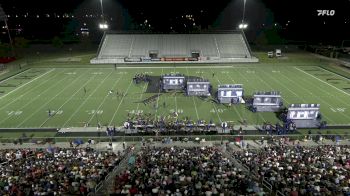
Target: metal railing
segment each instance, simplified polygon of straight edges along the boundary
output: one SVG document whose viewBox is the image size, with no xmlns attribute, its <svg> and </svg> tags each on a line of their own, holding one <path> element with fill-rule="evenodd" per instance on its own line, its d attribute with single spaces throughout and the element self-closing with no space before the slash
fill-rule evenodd
<svg viewBox="0 0 350 196">
<path fill-rule="evenodd" d="M 246 170 L 251 172 L 251 170 L 247 167 L 249 166 L 247 166 L 240 161 L 241 160 L 235 159 L 235 161 L 236 161 Z"/>
<path fill-rule="evenodd" d="M 267 181 L 265 177 L 264 179 L 263 177 L 262 184 L 265 188 L 269 190 L 269 192 L 272 192 L 272 188 L 273 188 L 272 184 Z"/>
<path fill-rule="evenodd" d="M 108 173 L 109 174 L 105 176 L 103 180 L 102 180 L 95 186 L 94 191 L 89 193 L 88 196 L 92 196 L 95 195 L 100 192 L 102 187 L 106 185 L 106 182 L 109 182 L 112 177 L 116 177 L 114 176 L 117 170 L 124 164 L 125 164 L 125 161 L 128 161 L 129 158 L 133 152 L 131 151 L 129 151 L 125 153 L 123 159 L 114 167 L 112 171 Z"/>
<path fill-rule="evenodd" d="M 242 163 L 239 159 L 235 158 L 232 157 L 232 159 L 247 171 L 252 175 L 256 177 L 257 179 L 259 178 L 259 174 L 255 171 L 251 170 L 247 165 Z M 270 183 L 263 179 L 261 182 L 262 188 L 266 190 L 270 193 L 272 193 L 273 192 L 272 187 L 272 185 Z M 228 152 L 231 153 L 233 152 L 229 150 Z"/>
<path fill-rule="evenodd" d="M 38 137 L 16 138 L 0 138 L 0 143 L 11 143 L 20 144 L 24 143 L 39 144 L 53 143 L 62 142 L 68 142 L 73 141 L 76 139 L 80 139 L 86 143 L 90 138 L 98 142 L 140 142 L 143 140 L 147 141 L 151 140 L 156 141 L 161 141 L 165 139 L 170 138 L 174 141 L 182 141 L 186 140 L 190 141 L 194 141 L 195 138 L 205 139 L 205 141 L 226 141 L 235 142 L 235 140 L 238 136 L 241 140 L 261 140 L 263 136 L 264 140 L 270 140 L 272 139 L 271 135 L 228 135 L 230 134 L 222 135 L 196 135 L 191 134 L 187 135 L 162 135 L 158 136 L 154 135 L 145 135 L 129 136 L 125 135 L 108 137 L 106 136 L 95 136 L 89 137 L 85 136 L 81 137 L 80 136 L 74 137 Z M 313 141 L 317 140 L 319 136 L 321 136 L 326 139 L 330 139 L 335 141 L 335 136 L 339 136 L 340 140 L 346 140 L 350 139 L 349 134 L 330 134 L 304 134 L 282 135 L 273 135 L 273 139 L 277 140 L 283 137 L 288 137 L 291 141 L 308 139 L 310 136 L 313 140 Z"/>
</svg>

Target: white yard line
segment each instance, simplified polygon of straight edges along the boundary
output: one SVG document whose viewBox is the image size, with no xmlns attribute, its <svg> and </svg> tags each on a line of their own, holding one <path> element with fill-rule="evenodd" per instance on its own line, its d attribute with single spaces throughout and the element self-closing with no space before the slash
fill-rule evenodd
<svg viewBox="0 0 350 196">
<path fill-rule="evenodd" d="M 45 106 L 53 100 L 59 95 L 63 92 L 69 87 L 75 83 L 73 82 L 70 83 L 70 84 L 66 86 L 58 93 L 48 101 L 43 104 L 43 105 L 33 112 L 23 121 L 17 126 L 17 128 L 21 126 L 22 124 L 28 120 L 35 114 L 39 111 Z M 84 76 L 86 75 L 84 74 L 82 74 L 82 75 L 73 80 L 74 81 L 75 81 Z M 92 78 L 89 79 L 89 80 L 90 81 Z M 75 94 L 78 92 L 77 90 Z M 81 89 L 83 87 L 82 85 Z M 63 79 L 65 79 L 64 77 Z M 48 88 L 47 90 L 49 90 Z"/>
<path fill-rule="evenodd" d="M 178 111 L 177 102 L 176 96 L 176 92 L 175 91 L 174 96 L 175 100 L 174 98 L 175 102 L 175 111 L 177 112 Z"/>
<path fill-rule="evenodd" d="M 194 96 L 192 96 L 192 98 L 195 108 L 197 119 L 198 120 L 199 120 L 199 116 L 198 111 L 196 105 L 196 103 L 194 99 Z M 189 76 L 189 72 L 187 68 L 186 69 L 188 77 Z"/>
<path fill-rule="evenodd" d="M 2 72 L 0 72 L 0 76 L 9 72 L 10 71 L 6 70 Z"/>
<path fill-rule="evenodd" d="M 223 122 L 218 112 L 217 108 L 213 102 L 212 104 L 213 106 L 219 119 L 220 123 L 222 123 Z"/>
<path fill-rule="evenodd" d="M 295 93 L 289 88 L 282 83 L 278 81 L 273 77 L 269 77 L 271 78 L 278 84 L 279 84 L 289 91 L 291 92 L 299 98 L 306 103 L 308 102 L 306 100 L 301 97 L 303 96 L 299 96 Z M 302 87 L 302 89 L 314 97 L 318 97 L 316 96 L 311 92 L 310 92 L 306 89 Z M 282 76 L 293 83 L 294 84 L 296 84 L 292 81 L 287 77 L 282 74 L 279 74 Z M 330 121 L 334 123 L 334 121 L 330 119 L 325 116 L 322 117 L 326 118 L 329 122 Z M 326 102 L 324 101 L 320 99 L 321 101 Z M 268 75 L 267 72 L 266 74 Z M 300 86 L 299 84 L 298 86 Z"/>
<path fill-rule="evenodd" d="M 148 86 L 147 83 L 143 85 L 145 86 L 142 88 L 141 96 L 140 94 L 139 100 L 140 100 L 142 99 L 144 92 L 147 86 Z M 139 107 L 140 103 L 138 100 L 138 102 L 137 107 L 135 112 L 138 112 Z"/>
<path fill-rule="evenodd" d="M 234 79 L 231 77 L 229 73 L 226 73 L 233 83 L 236 83 Z M 239 113 L 235 106 L 234 107 L 235 111 L 238 113 Z M 265 122 L 266 121 L 262 116 L 260 113 L 259 114 L 262 118 Z M 243 120 L 241 116 L 242 115 L 239 115 L 241 119 L 242 120 Z M 242 74 L 240 73 L 239 73 L 240 75 Z M 247 78 L 246 80 L 248 81 Z M 244 109 L 245 111 L 245 108 Z"/>
<path fill-rule="evenodd" d="M 115 116 L 117 113 L 121 105 L 121 103 L 122 103 L 130 88 L 132 83 L 134 82 L 132 81 L 130 81 L 130 83 L 126 91 L 119 104 L 117 107 L 116 111 L 115 112 L 112 117 L 111 122 L 110 120 L 109 125 L 111 125 L 113 121 L 113 120 L 115 117 Z"/>
<path fill-rule="evenodd" d="M 322 70 L 326 71 L 334 75 L 345 79 L 349 81 L 350 81 L 350 79 L 341 75 L 337 74 L 326 69 L 321 67 L 317 67 L 320 68 Z"/>
<path fill-rule="evenodd" d="M 312 95 L 322 102 L 329 106 L 330 108 L 334 108 L 333 106 L 328 103 L 328 102 L 321 99 L 317 96 L 310 92 Z M 313 78 L 319 79 L 315 77 L 313 75 L 309 74 L 306 72 L 295 67 L 293 67 L 300 71 L 310 76 L 313 76 Z M 350 120 L 350 117 L 344 114 L 345 113 L 339 113 L 342 115 L 346 118 Z M 308 89 L 304 88 L 302 85 L 298 84 L 297 85 L 299 86 L 306 91 L 308 91 Z M 334 124 L 334 121 L 328 118 L 324 115 L 322 116 L 329 120 L 333 122 Z M 286 79 L 292 82 L 289 78 L 283 75 L 283 77 L 288 78 Z M 324 81 L 320 80 L 318 81 L 322 81 L 322 82 Z M 327 84 L 329 83 L 323 82 Z M 297 83 L 293 83 L 295 84 Z M 332 86 L 331 84 L 330 86 Z"/>
<path fill-rule="evenodd" d="M 177 102 L 176 95 L 176 90 L 174 93 L 175 109 L 175 112 L 178 112 Z M 173 70 L 174 68 L 174 74 L 176 74 L 176 70 L 174 66 Z"/>
<path fill-rule="evenodd" d="M 301 96 L 299 96 L 289 88 L 282 83 L 278 81 L 273 77 L 269 77 L 267 78 L 272 78 L 276 83 L 277 84 L 281 85 L 281 87 L 282 85 L 284 89 L 286 89 L 297 97 L 299 98 Z M 262 68 L 261 70 L 263 70 L 261 71 L 265 73 L 265 72 Z M 266 73 L 268 76 L 269 74 L 266 72 Z M 264 80 L 259 79 L 262 81 Z M 267 85 L 271 87 L 270 88 L 272 87 L 269 85 Z M 258 76 L 259 78 L 261 77 L 259 76 Z M 266 81 L 265 84 L 267 84 Z M 257 75 L 259 75 L 258 73 Z"/>
<path fill-rule="evenodd" d="M 54 84 L 54 85 L 51 86 L 51 88 L 48 88 L 38 94 L 32 99 L 30 101 L 26 102 L 26 104 L 21 106 L 21 107 L 17 110 L 22 111 L 22 109 L 29 105 L 34 101 L 38 99 L 40 96 L 48 91 L 53 87 L 54 87 L 60 84 L 60 82 L 64 80 L 65 78 L 66 77 L 62 77 L 59 81 L 58 79 Z M 8 116 L 8 117 L 1 120 L 0 123 L 1 124 L 10 118 L 12 117 L 10 116 Z"/>
<path fill-rule="evenodd" d="M 215 107 L 215 103 L 212 103 L 213 106 L 218 117 L 220 121 L 221 124 L 222 120 L 219 114 L 216 106 Z M 219 83 L 220 84 L 222 83 L 217 79 L 217 80 Z M 237 111 L 236 110 L 236 112 L 237 112 Z"/>
<path fill-rule="evenodd" d="M 14 92 L 18 90 L 19 89 L 20 89 L 28 84 L 29 84 L 38 79 L 42 77 L 55 70 L 56 69 L 51 69 L 51 70 L 37 77 L 32 80 L 31 80 L 24 84 L 13 90 L 1 97 L 0 98 L 1 99 Z M 8 79 L 10 79 L 9 77 Z"/>
<path fill-rule="evenodd" d="M 100 110 L 100 109 L 104 103 L 108 96 L 109 95 L 106 95 L 101 103 L 96 110 L 96 111 Z M 113 86 L 112 89 L 114 89 L 117 85 L 123 76 L 123 74 L 116 82 Z M 89 125 L 91 121 L 94 116 L 93 114 L 88 121 L 88 123 Z"/>
<path fill-rule="evenodd" d="M 236 107 L 234 107 L 234 109 L 236 113 L 240 119 L 241 120 L 243 120 L 242 116 L 241 116 Z M 221 85 L 222 84 L 220 80 L 217 78 L 218 83 Z M 216 75 L 215 77 L 217 77 Z M 214 103 L 213 104 L 214 106 Z M 220 121 L 221 121 L 221 120 L 220 119 Z"/>
<path fill-rule="evenodd" d="M 5 108 L 12 104 L 14 102 L 20 99 L 23 100 L 24 100 L 26 99 L 21 99 L 23 97 L 27 94 L 34 91 L 36 89 L 40 87 L 45 84 L 46 84 L 47 81 L 43 81 L 43 82 L 33 88 L 26 92 L 27 93 L 22 94 L 14 99 L 10 102 L 4 105 L 0 108 L 0 111 Z M 27 100 L 32 100 L 32 98 L 31 98 Z M 55 74 L 57 75 L 60 73 Z"/>
<path fill-rule="evenodd" d="M 29 70 L 26 70 L 22 72 L 16 74 L 4 80 L 0 81 L 0 84 L 8 80 L 13 78 L 14 77 L 18 76 L 32 69 L 27 69 Z"/>
<path fill-rule="evenodd" d="M 91 97 L 104 82 L 113 72 L 111 72 L 102 80 L 101 80 L 98 86 L 94 88 L 94 90 L 90 93 L 88 97 L 84 99 L 84 100 L 79 106 L 77 109 L 76 108 L 73 114 L 72 113 L 68 120 L 66 120 L 64 124 L 63 123 L 62 127 L 66 127 L 65 126 L 72 118 L 81 108 L 89 99 L 89 97 Z M 48 119 L 49 119 L 51 118 L 47 118 L 47 119 L 41 126 L 45 124 Z M 60 108 L 64 106 L 62 104 L 62 106 Z M 93 114 L 91 118 L 94 116 Z M 108 96 L 107 94 L 106 98 Z M 59 110 L 58 108 L 57 111 Z"/>
<path fill-rule="evenodd" d="M 156 104 L 156 108 L 155 115 L 154 119 L 156 119 L 158 110 L 159 103 L 158 105 L 160 96 L 161 89 L 159 84 L 158 83 L 158 88 L 159 88 L 157 100 Z M 161 75 L 163 75 L 163 67 L 162 70 Z"/>
<path fill-rule="evenodd" d="M 327 94 L 329 96 L 317 96 L 320 97 L 325 97 L 329 98 L 327 97 L 332 97 L 336 99 L 340 102 L 344 104 L 345 105 L 350 106 L 350 104 L 344 101 L 337 96 L 332 95 L 332 94 L 325 90 L 324 90 L 318 86 L 313 84 L 314 83 L 309 84 L 311 85 L 318 89 L 320 91 L 325 93 L 323 94 Z M 303 79 L 306 83 L 307 81 L 307 80 L 303 78 L 302 81 Z M 318 79 L 317 76 L 316 78 Z M 313 76 L 312 74 L 311 76 Z"/>
<path fill-rule="evenodd" d="M 313 78 L 318 80 L 325 84 L 327 84 L 327 85 L 332 87 L 341 92 L 347 95 L 350 95 L 350 94 L 332 85 L 314 76 L 308 73 L 303 70 L 300 69 L 296 67 L 293 67 L 296 69 L 300 71 L 305 74 L 309 75 L 309 76 L 313 77 Z M 331 71 L 330 73 L 332 73 Z"/>
<path fill-rule="evenodd" d="M 245 75 L 240 72 L 238 72 L 240 76 L 246 80 L 249 85 L 249 80 L 244 76 Z M 264 83 L 272 89 L 272 87 L 263 80 L 261 79 L 259 75 L 260 74 L 256 74 L 259 76 L 257 76 L 261 82 L 262 81 Z M 266 120 L 261 113 L 258 113 L 258 114 L 262 119 L 264 122 L 268 122 Z M 287 100 L 286 102 L 288 103 Z"/>
</svg>

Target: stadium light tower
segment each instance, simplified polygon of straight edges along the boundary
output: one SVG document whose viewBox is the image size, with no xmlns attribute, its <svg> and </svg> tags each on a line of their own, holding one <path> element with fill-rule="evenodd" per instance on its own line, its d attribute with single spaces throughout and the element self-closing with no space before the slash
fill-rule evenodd
<svg viewBox="0 0 350 196">
<path fill-rule="evenodd" d="M 102 21 L 99 25 L 99 28 L 102 30 L 107 30 L 108 29 L 108 25 L 106 21 L 105 22 L 103 7 L 103 0 L 100 0 L 101 8 L 101 13 Z"/>
<path fill-rule="evenodd" d="M 238 28 L 243 30 L 247 28 L 248 26 L 248 24 L 244 22 L 245 16 L 245 10 L 246 4 L 246 0 L 242 0 L 244 1 L 243 4 L 243 13 L 242 20 L 241 24 L 239 24 Z"/>
</svg>

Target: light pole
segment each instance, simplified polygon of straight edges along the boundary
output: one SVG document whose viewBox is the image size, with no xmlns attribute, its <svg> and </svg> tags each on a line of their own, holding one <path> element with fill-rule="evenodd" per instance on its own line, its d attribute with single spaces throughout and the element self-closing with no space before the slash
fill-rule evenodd
<svg viewBox="0 0 350 196">
<path fill-rule="evenodd" d="M 102 18 L 104 22 L 104 18 L 103 5 L 103 0 L 100 0 L 101 8 Z"/>
<path fill-rule="evenodd" d="M 248 24 L 244 22 L 245 16 L 245 10 L 246 4 L 246 0 L 242 0 L 244 1 L 243 4 L 243 13 L 242 20 L 241 24 L 239 24 L 238 28 L 243 30 L 247 28 L 248 26 Z"/>
<path fill-rule="evenodd" d="M 103 0 L 100 0 L 101 10 L 101 15 L 102 21 L 99 25 L 99 28 L 102 30 L 106 30 L 108 29 L 108 25 L 106 21 L 105 22 L 103 7 Z"/>
<path fill-rule="evenodd" d="M 246 0 L 244 0 L 243 11 L 242 23 L 244 23 L 245 12 Z M 102 0 L 101 1 L 102 3 Z"/>
</svg>

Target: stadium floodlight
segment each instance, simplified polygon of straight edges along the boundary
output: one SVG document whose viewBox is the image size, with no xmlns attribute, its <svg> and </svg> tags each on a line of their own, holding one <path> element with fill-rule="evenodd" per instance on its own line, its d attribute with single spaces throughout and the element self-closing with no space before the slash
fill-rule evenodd
<svg viewBox="0 0 350 196">
<path fill-rule="evenodd" d="M 240 23 L 242 24 L 239 24 L 238 28 L 239 26 L 239 29 L 246 29 L 248 26 L 248 24 L 244 23 Z"/>
<path fill-rule="evenodd" d="M 241 24 L 238 25 L 239 29 L 243 30 L 247 28 L 248 26 L 248 24 L 244 22 L 245 16 L 245 10 L 246 4 L 246 0 L 242 0 L 244 1 L 243 4 L 243 11 L 242 20 Z"/>
<path fill-rule="evenodd" d="M 104 30 L 108 29 L 108 24 L 106 23 L 100 23 L 99 26 L 100 29 Z"/>
<path fill-rule="evenodd" d="M 100 0 L 101 8 L 101 13 L 102 23 L 99 24 L 99 28 L 102 30 L 107 30 L 108 29 L 108 25 L 106 21 L 105 22 L 103 7 L 103 0 Z"/>
</svg>

